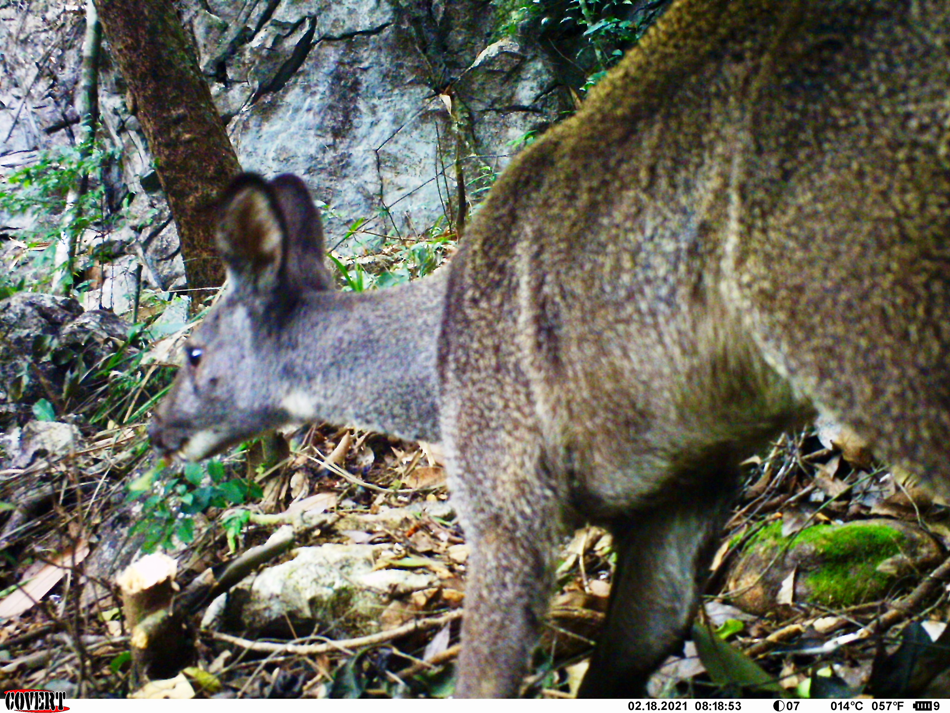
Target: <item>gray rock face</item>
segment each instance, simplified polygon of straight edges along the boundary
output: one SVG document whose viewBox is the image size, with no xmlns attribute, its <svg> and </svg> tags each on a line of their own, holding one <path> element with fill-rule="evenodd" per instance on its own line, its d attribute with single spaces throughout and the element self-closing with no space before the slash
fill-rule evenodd
<svg viewBox="0 0 950 713">
<path fill-rule="evenodd" d="M 553 77 L 537 50 L 512 40 L 504 41 L 505 51 L 489 52 L 493 8 L 486 2 L 457 2 L 449 10 L 435 5 L 363 0 L 359 2 L 280 2 L 263 25 L 253 10 L 232 18 L 235 8 L 224 2 L 212 7 L 217 16 L 202 11 L 191 18 L 195 36 L 201 38 L 201 64 L 207 71 L 224 69 L 229 81 L 216 86 L 219 106 L 225 116 L 234 115 L 228 127 L 244 168 L 268 175 L 290 171 L 305 177 L 316 196 L 332 208 L 328 221 L 333 236 L 361 217 L 375 220 L 374 229 L 405 233 L 425 229 L 440 220 L 455 218 L 455 160 L 461 160 L 467 183 L 502 168 L 512 154 L 511 141 L 555 119 L 558 107 L 552 99 Z M 453 116 L 441 94 L 451 97 Z"/>
<path fill-rule="evenodd" d="M 452 2 L 389 0 L 259 0 L 247 2 L 180 0 L 178 5 L 244 168 L 268 175 L 291 171 L 304 176 L 316 199 L 328 204 L 328 238 L 333 246 L 356 220 L 369 219 L 368 230 L 388 234 L 418 233 L 441 221 L 453 221 L 457 207 L 456 161 L 464 174 L 468 201 L 479 198 L 479 187 L 505 166 L 522 136 L 555 121 L 561 109 L 554 75 L 533 40 L 498 39 L 495 4 L 481 0 Z M 18 3 L 0 7 L 0 68 L 11 81 L 0 84 L 0 176 L 34 161 L 41 150 L 71 144 L 83 22 L 82 4 L 53 0 L 35 0 L 26 11 Z M 130 192 L 129 225 L 146 251 L 146 279 L 163 289 L 182 286 L 182 265 L 175 235 L 137 119 L 127 111 L 124 82 L 115 72 L 106 44 L 100 82 L 100 104 L 105 141 L 121 148 L 122 158 L 108 177 L 110 201 L 117 205 Z M 0 225 L 14 226 L 9 216 L 0 216 Z"/>
<path fill-rule="evenodd" d="M 29 405 L 46 395 L 39 376 L 60 387 L 62 383 L 62 374 L 54 365 L 33 356 L 44 352 L 46 347 L 67 323 L 82 314 L 82 309 L 75 300 L 46 294 L 18 293 L 0 302 L 0 333 L 4 337 L 0 347 L 0 430 L 18 422 L 25 422 L 30 416 Z"/>
<path fill-rule="evenodd" d="M 53 145 L 67 145 L 70 137 L 63 130 L 78 119 L 71 100 L 73 89 L 79 77 L 82 19 L 81 3 L 51 0 L 47 2 L 30 3 L 28 7 L 23 3 L 0 3 L 0 86 L 0 156 L 11 157 L 0 162 L 0 176 L 3 168 L 19 161 L 35 159 L 35 151 Z"/>
<path fill-rule="evenodd" d="M 64 457 L 71 451 L 76 449 L 81 440 L 81 433 L 75 425 L 66 423 L 31 421 L 24 426 L 20 433 L 18 447 L 11 463 L 15 468 L 26 468 L 35 458 L 50 456 L 54 458 Z"/>
<path fill-rule="evenodd" d="M 72 299 L 41 293 L 20 292 L 0 302 L 0 333 L 3 337 L 0 347 L 0 429 L 24 423 L 31 418 L 31 406 L 42 398 L 55 399 L 62 397 L 67 377 L 80 361 L 87 368 L 97 365 L 111 355 L 125 342 L 129 326 L 113 313 L 103 310 L 83 311 L 79 303 Z M 71 396 L 80 396 L 85 382 L 81 380 L 72 387 L 78 391 Z"/>
</svg>

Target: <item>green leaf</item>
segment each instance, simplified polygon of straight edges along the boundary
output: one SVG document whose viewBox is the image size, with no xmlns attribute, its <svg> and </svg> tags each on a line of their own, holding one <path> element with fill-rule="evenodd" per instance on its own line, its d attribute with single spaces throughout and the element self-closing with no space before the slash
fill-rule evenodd
<svg viewBox="0 0 950 713">
<path fill-rule="evenodd" d="M 767 673 L 748 657 L 723 640 L 708 628 L 697 621 L 692 627 L 692 636 L 701 660 L 713 682 L 720 685 L 730 685 L 776 693 L 782 693 L 782 689 L 772 676 Z"/>
<path fill-rule="evenodd" d="M 332 255 L 327 256 L 337 269 L 349 289 L 355 291 L 355 283 L 351 277 L 348 268 L 339 259 Z"/>
<path fill-rule="evenodd" d="M 114 657 L 110 662 L 109 667 L 113 674 L 117 674 L 131 663 L 131 652 L 125 651 Z"/>
<path fill-rule="evenodd" d="M 32 411 L 35 417 L 39 421 L 43 421 L 47 422 L 55 420 L 56 416 L 55 410 L 52 404 L 46 399 L 41 399 L 32 405 Z"/>
<path fill-rule="evenodd" d="M 190 679 L 206 694 L 214 694 L 220 691 L 223 687 L 222 683 L 216 676 L 198 667 L 188 667 L 183 669 L 183 673 Z"/>
<path fill-rule="evenodd" d="M 394 567 L 407 569 L 431 567 L 434 563 L 433 559 L 419 556 L 410 556 L 412 555 L 402 557 L 396 560 L 391 560 L 389 564 Z"/>
<path fill-rule="evenodd" d="M 731 637 L 745 630 L 745 623 L 736 619 L 727 619 L 722 625 L 717 628 L 716 633 L 718 637 L 724 641 L 726 641 Z"/>
<path fill-rule="evenodd" d="M 365 691 L 369 681 L 364 668 L 367 651 L 363 650 L 347 660 L 338 670 L 334 678 L 329 694 L 329 698 L 338 699 L 355 699 L 360 697 Z"/>
<path fill-rule="evenodd" d="M 109 609 L 101 611 L 100 614 L 100 618 L 104 621 L 118 621 L 121 619 L 122 613 L 121 609 L 117 607 L 114 607 Z"/>
<path fill-rule="evenodd" d="M 246 510 L 238 510 L 221 519 L 230 551 L 234 552 L 237 551 L 237 545 L 245 528 L 250 520 L 250 512 Z"/>
<path fill-rule="evenodd" d="M 211 460 L 206 463 L 207 471 L 213 483 L 220 483 L 226 475 L 225 467 L 219 460 Z"/>
<path fill-rule="evenodd" d="M 351 237 L 367 222 L 368 218 L 364 217 L 358 219 L 351 224 L 348 229 L 343 239 L 343 243 L 344 242 Z"/>
<path fill-rule="evenodd" d="M 454 665 L 446 665 L 419 674 L 413 678 L 412 687 L 421 686 L 426 692 L 429 697 L 443 699 L 454 695 L 456 683 L 456 674 Z"/>
<path fill-rule="evenodd" d="M 218 488 L 208 487 L 195 489 L 195 491 L 182 498 L 182 505 L 181 509 L 184 514 L 189 515 L 197 514 L 204 511 L 211 505 L 219 505 L 222 503 L 214 503 L 214 497 L 218 492 Z"/>
<path fill-rule="evenodd" d="M 408 273 L 402 270 L 392 272 L 388 271 L 381 273 L 377 279 L 377 287 L 383 289 L 390 287 L 407 283 L 409 281 L 409 277 Z"/>
<path fill-rule="evenodd" d="M 194 486 L 196 487 L 201 485 L 204 479 L 205 469 L 201 464 L 188 462 L 185 466 L 183 472 L 185 479 Z"/>
<path fill-rule="evenodd" d="M 194 520 L 190 518 L 186 518 L 178 522 L 175 533 L 178 540 L 185 544 L 189 544 L 194 541 Z"/>
<path fill-rule="evenodd" d="M 247 486 L 243 481 L 237 480 L 232 480 L 220 485 L 220 489 L 223 496 L 232 504 L 243 504 L 248 490 Z"/>
<path fill-rule="evenodd" d="M 129 482 L 127 489 L 129 493 L 129 499 L 136 499 L 146 492 L 151 490 L 160 471 L 157 469 L 151 469 Z"/>
<path fill-rule="evenodd" d="M 238 535 L 250 521 L 250 511 L 244 510 L 232 511 L 228 516 L 222 518 L 222 524 L 227 530 Z"/>
</svg>

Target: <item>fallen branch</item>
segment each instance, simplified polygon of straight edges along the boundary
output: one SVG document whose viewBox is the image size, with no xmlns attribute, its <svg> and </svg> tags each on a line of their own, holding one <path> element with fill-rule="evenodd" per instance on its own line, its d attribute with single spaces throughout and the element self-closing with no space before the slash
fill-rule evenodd
<svg viewBox="0 0 950 713">
<path fill-rule="evenodd" d="M 950 580 L 950 557 L 930 574 L 925 577 L 911 593 L 897 603 L 888 611 L 867 627 L 871 633 L 877 633 L 885 631 L 906 618 L 915 611 L 919 611 L 925 603 L 929 599 L 944 585 Z"/>
<path fill-rule="evenodd" d="M 428 659 L 414 663 L 407 667 L 395 673 L 395 676 L 400 679 L 410 678 L 420 674 L 432 668 L 444 665 L 456 658 L 461 650 L 461 644 L 456 644 L 437 654 Z"/>
<path fill-rule="evenodd" d="M 950 580 L 950 557 L 930 574 L 924 578 L 912 592 L 896 603 L 887 611 L 855 632 L 836 637 L 822 646 L 807 652 L 827 654 L 845 645 L 882 634 L 914 613 L 921 610 L 927 600 L 936 594 L 938 590 Z M 745 651 L 746 655 L 754 658 L 765 654 L 775 646 L 802 633 L 802 625 L 794 624 L 774 632 L 765 639 L 758 642 Z"/>
<path fill-rule="evenodd" d="M 190 584 L 180 597 L 180 603 L 176 604 L 176 609 L 192 613 L 196 612 L 201 606 L 228 591 L 260 565 L 271 560 L 291 548 L 295 541 L 295 530 L 288 525 L 279 529 L 262 545 L 251 548 L 222 567 L 206 570 Z"/>
<path fill-rule="evenodd" d="M 246 650 L 261 653 L 284 654 L 293 654 L 309 656 L 333 652 L 351 653 L 355 649 L 383 644 L 413 633 L 441 627 L 462 617 L 462 610 L 456 610 L 434 618 L 415 621 L 390 630 L 366 636 L 314 644 L 275 643 L 254 641 L 218 632 L 206 632 L 214 640 L 239 646 Z"/>
</svg>

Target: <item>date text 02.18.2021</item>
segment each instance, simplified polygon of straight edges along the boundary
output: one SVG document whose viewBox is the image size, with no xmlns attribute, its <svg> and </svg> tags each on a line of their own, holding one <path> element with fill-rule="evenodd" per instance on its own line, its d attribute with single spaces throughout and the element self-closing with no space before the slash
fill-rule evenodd
<svg viewBox="0 0 950 713">
<path fill-rule="evenodd" d="M 685 700 L 640 699 L 627 701 L 628 710 L 637 713 L 686 713 L 690 711 L 697 711 L 701 713 L 742 712 L 742 700 L 697 700 L 689 701 Z"/>
<path fill-rule="evenodd" d="M 727 713 L 768 713 L 772 711 L 779 713 L 939 713 L 942 708 L 939 700 L 879 700 L 859 699 L 855 700 L 809 699 L 800 700 L 790 699 L 709 699 L 681 700 L 643 699 L 627 701 L 627 710 L 636 713 Z"/>
</svg>

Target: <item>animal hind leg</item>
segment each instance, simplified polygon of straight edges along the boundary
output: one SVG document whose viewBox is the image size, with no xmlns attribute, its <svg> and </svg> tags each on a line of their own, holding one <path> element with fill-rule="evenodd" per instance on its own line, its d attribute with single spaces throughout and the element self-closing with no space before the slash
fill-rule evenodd
<svg viewBox="0 0 950 713">
<path fill-rule="evenodd" d="M 699 597 L 716 541 L 735 493 L 734 478 L 711 478 L 694 488 L 685 488 L 679 496 L 637 512 L 612 527 L 617 555 L 617 564 L 606 618 L 598 644 L 578 693 L 578 697 L 645 697 L 648 679 L 669 655 L 677 650 L 688 632 L 699 603 Z"/>
</svg>

